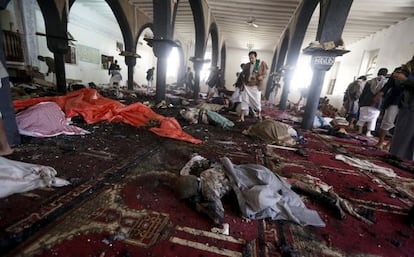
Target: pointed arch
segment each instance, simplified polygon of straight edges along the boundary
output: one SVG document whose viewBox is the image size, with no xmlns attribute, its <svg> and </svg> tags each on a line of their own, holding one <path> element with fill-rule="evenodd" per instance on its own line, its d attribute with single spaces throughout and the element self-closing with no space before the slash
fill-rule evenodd
<svg viewBox="0 0 414 257">
<path fill-rule="evenodd" d="M 140 29 L 137 34 L 137 38 L 136 36 L 135 41 L 138 45 L 139 39 L 144 30 L 148 29 L 147 28 L 151 30 L 152 31 L 154 31 L 153 23 L 147 23 L 143 25 Z"/>
<path fill-rule="evenodd" d="M 122 8 L 119 1 L 115 0 L 105 0 L 109 6 L 113 13 L 117 21 L 121 31 L 124 41 L 125 49 L 132 52 L 135 52 L 138 39 L 133 40 L 132 31 L 130 25 Z"/>
<path fill-rule="evenodd" d="M 291 36 L 288 48 L 286 63 L 289 66 L 295 66 L 300 54 L 303 42 L 309 23 L 314 12 L 316 8 L 319 3 L 319 0 L 306 0 L 308 1 L 303 1 L 297 10 L 297 15 L 295 15 L 295 19 L 291 21 L 289 28 Z M 292 75 L 290 69 L 285 74 L 284 83 L 280 101 L 279 106 L 280 110 L 285 110 L 287 105 L 287 100 L 289 92 L 290 86 L 290 79 Z"/>
</svg>

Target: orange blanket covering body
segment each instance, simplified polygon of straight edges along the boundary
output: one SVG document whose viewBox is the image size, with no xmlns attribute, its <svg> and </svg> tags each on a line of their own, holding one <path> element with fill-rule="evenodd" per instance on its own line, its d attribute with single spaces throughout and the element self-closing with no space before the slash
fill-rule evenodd
<svg viewBox="0 0 414 257">
<path fill-rule="evenodd" d="M 65 113 L 66 117 L 71 118 L 80 114 L 88 124 L 96 123 L 101 121 L 118 122 L 124 122 L 136 127 L 147 125 L 150 120 L 156 120 L 160 122 L 160 127 L 153 127 L 148 130 L 160 136 L 181 140 L 197 144 L 201 143 L 202 141 L 191 136 L 183 131 L 179 123 L 175 118 L 165 117 L 156 113 L 149 107 L 140 103 L 136 103 L 126 106 L 119 102 L 102 96 L 94 89 L 81 89 L 62 96 L 48 97 L 42 97 L 23 100 L 17 100 L 13 101 L 15 112 L 24 108 L 41 102 L 50 101 L 56 102 Z"/>
</svg>

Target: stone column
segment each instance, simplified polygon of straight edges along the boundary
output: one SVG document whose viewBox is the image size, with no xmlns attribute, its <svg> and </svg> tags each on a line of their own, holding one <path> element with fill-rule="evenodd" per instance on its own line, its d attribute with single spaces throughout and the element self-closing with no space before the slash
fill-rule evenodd
<svg viewBox="0 0 414 257">
<path fill-rule="evenodd" d="M 66 94 L 67 90 L 66 80 L 65 63 L 65 54 L 58 51 L 52 51 L 54 55 L 56 81 L 55 81 L 57 88 L 57 92 L 62 94 Z"/>
<path fill-rule="evenodd" d="M 47 46 L 50 51 L 54 54 L 55 64 L 55 70 L 56 78 L 57 90 L 60 94 L 64 94 L 67 92 L 66 81 L 65 67 L 64 56 L 68 52 L 69 48 L 68 41 L 67 21 L 67 17 L 68 13 L 61 7 L 67 7 L 59 5 L 62 4 L 73 3 L 73 1 L 63 2 L 65 1 L 38 1 L 38 4 L 42 13 L 45 23 L 45 32 L 47 39 Z"/>
<path fill-rule="evenodd" d="M 131 56 L 126 56 L 125 58 L 125 62 L 127 66 L 128 72 L 128 82 L 127 86 L 128 90 L 133 90 L 134 80 L 134 68 L 136 64 L 136 58 L 138 58 L 139 57 Z"/>
<path fill-rule="evenodd" d="M 284 71 L 283 80 L 283 87 L 280 99 L 279 105 L 279 109 L 284 111 L 287 108 L 288 96 L 290 92 L 290 82 L 292 78 L 294 71 L 295 70 L 289 69 L 288 69 Z"/>
<path fill-rule="evenodd" d="M 310 87 L 308 90 L 307 102 L 305 108 L 304 117 L 301 126 L 305 129 L 312 129 L 317 110 L 318 107 L 326 71 L 330 69 L 334 63 L 336 56 L 340 56 L 350 51 L 345 50 L 341 50 L 335 49 L 326 50 L 319 48 L 304 48 L 304 54 L 312 55 L 311 64 L 313 71 L 313 75 Z"/>
<path fill-rule="evenodd" d="M 166 39 L 147 39 L 152 45 L 154 54 L 157 58 L 157 68 L 156 75 L 157 73 L 156 86 L 156 103 L 160 102 L 165 99 L 166 89 L 166 78 L 168 58 L 173 47 L 179 47 L 174 41 Z"/>
<path fill-rule="evenodd" d="M 198 99 L 199 98 L 200 88 L 200 75 L 203 64 L 202 62 L 195 62 L 193 66 L 194 68 L 195 73 L 194 86 L 193 97 L 194 99 Z"/>
<path fill-rule="evenodd" d="M 25 55 L 27 64 L 33 66 L 38 66 L 38 62 L 37 58 L 38 54 L 38 49 L 35 32 L 36 32 L 36 19 L 34 9 L 35 11 L 35 0 L 19 0 L 19 8 L 21 8 L 21 12 L 23 25 L 23 33 L 25 48 Z"/>
<path fill-rule="evenodd" d="M 189 59 L 192 63 L 193 61 L 194 75 L 194 80 L 193 93 L 193 97 L 195 100 L 199 98 L 200 88 L 200 75 L 203 65 L 206 61 L 203 58 L 199 57 L 190 57 Z"/>
</svg>

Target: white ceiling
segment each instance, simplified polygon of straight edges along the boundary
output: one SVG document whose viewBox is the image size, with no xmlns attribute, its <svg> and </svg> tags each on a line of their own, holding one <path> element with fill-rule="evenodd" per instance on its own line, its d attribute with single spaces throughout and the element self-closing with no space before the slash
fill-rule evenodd
<svg viewBox="0 0 414 257">
<path fill-rule="evenodd" d="M 225 41 L 227 47 L 232 47 L 246 49 L 250 46 L 256 50 L 262 50 L 273 51 L 301 0 L 206 0 L 216 21 L 220 35 Z M 343 33 L 343 41 L 348 45 L 395 24 L 410 17 L 414 17 L 414 0 L 354 0 Z M 193 18 L 188 0 L 180 0 L 177 11 L 175 32 L 188 41 L 195 38 Z M 114 16 L 104 0 L 77 0 L 76 3 L 80 3 L 114 20 Z M 304 42 L 305 46 L 315 39 L 320 9 L 317 8 L 309 25 Z M 128 0 L 152 19 L 152 0 Z M 246 24 L 248 20 L 253 20 L 257 27 Z"/>
</svg>

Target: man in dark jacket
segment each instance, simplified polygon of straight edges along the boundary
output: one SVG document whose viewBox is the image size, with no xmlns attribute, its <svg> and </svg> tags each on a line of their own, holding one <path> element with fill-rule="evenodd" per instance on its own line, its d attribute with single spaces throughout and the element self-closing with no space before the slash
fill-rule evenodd
<svg viewBox="0 0 414 257">
<path fill-rule="evenodd" d="M 386 74 L 387 76 L 388 71 L 385 67 L 378 70 L 377 77 L 368 81 L 365 86 L 359 99 L 360 112 L 359 117 L 357 124 L 358 128 L 358 133 L 362 134 L 363 128 L 365 124 L 367 124 L 367 128 L 366 137 L 372 137 L 371 131 L 375 131 L 376 126 L 376 122 L 380 113 L 380 103 L 374 101 L 375 95 L 380 91 L 387 81 Z"/>
<path fill-rule="evenodd" d="M 153 80 L 155 67 L 151 67 L 153 68 L 148 69 L 146 73 L 147 73 L 146 78 L 146 79 L 148 83 L 147 84 L 147 93 L 148 95 L 151 88 L 152 88 L 152 84 Z"/>
<path fill-rule="evenodd" d="M 382 98 L 382 108 L 385 110 L 382 119 L 378 135 L 379 137 L 378 143 L 376 145 L 377 148 L 383 149 L 385 146 L 385 139 L 387 132 L 395 126 L 395 122 L 399 109 L 398 105 L 401 100 L 403 90 L 403 86 L 401 85 L 401 81 L 399 81 L 402 77 L 396 73 L 401 67 L 395 69 L 392 75 L 387 82 L 380 92 L 378 92 L 374 99 L 374 102 L 380 102 Z"/>
<path fill-rule="evenodd" d="M 403 91 L 399 107 L 398 115 L 395 127 L 395 131 L 393 137 L 391 145 L 390 152 L 393 156 L 404 159 L 410 160 L 414 160 L 414 80 L 412 80 L 407 78 L 411 75 L 407 68 L 401 68 L 394 72 L 396 79 L 402 81 Z"/>
<path fill-rule="evenodd" d="M 346 119 L 348 120 L 350 129 L 353 129 L 354 123 L 357 118 L 358 118 L 359 104 L 359 99 L 366 82 L 367 79 L 366 76 L 360 76 L 348 86 L 345 92 L 343 100 L 343 106 L 345 110 L 346 114 Z"/>
</svg>

